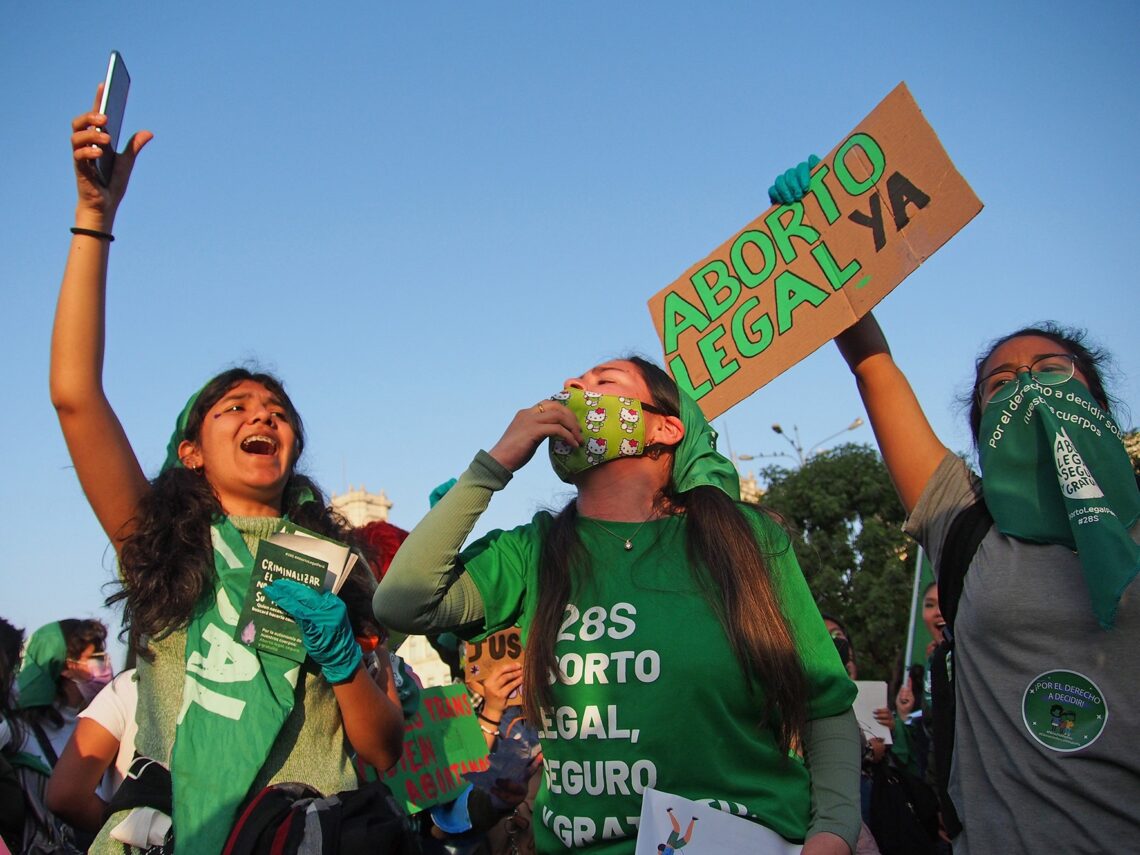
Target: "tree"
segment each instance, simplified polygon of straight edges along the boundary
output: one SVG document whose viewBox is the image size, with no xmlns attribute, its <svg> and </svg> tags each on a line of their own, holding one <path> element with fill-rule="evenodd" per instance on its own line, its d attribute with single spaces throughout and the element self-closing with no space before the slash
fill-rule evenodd
<svg viewBox="0 0 1140 855">
<path fill-rule="evenodd" d="M 897 668 L 900 651 L 905 647 L 916 546 L 902 531 L 905 513 L 878 453 L 869 445 L 845 444 L 809 458 L 801 467 L 789 469 L 778 465 L 768 466 L 759 473 L 768 486 L 761 504 L 781 516 L 792 534 L 794 549 L 820 610 L 832 614 L 845 625 L 855 650 L 860 679 L 890 680 Z"/>
</svg>

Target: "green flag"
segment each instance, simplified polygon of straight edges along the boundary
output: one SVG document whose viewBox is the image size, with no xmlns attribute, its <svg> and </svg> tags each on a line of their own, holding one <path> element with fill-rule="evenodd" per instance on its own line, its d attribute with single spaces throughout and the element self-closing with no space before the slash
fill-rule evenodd
<svg viewBox="0 0 1140 855">
<path fill-rule="evenodd" d="M 933 639 L 922 618 L 923 600 L 927 588 L 935 582 L 933 568 L 924 550 L 919 545 L 916 558 L 905 659 L 907 670 L 913 665 L 927 666 L 927 648 Z"/>
</svg>

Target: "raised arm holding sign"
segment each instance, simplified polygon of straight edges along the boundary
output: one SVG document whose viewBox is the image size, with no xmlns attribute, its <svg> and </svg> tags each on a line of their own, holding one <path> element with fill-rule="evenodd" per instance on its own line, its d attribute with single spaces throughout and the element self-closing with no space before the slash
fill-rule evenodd
<svg viewBox="0 0 1140 855">
<path fill-rule="evenodd" d="M 697 399 L 707 418 L 716 417 L 853 324 L 981 210 L 981 203 L 954 167 L 905 86 L 901 84 L 814 168 L 803 200 L 773 206 L 648 301 L 652 317 L 664 347 L 665 361 L 679 386 Z"/>
</svg>

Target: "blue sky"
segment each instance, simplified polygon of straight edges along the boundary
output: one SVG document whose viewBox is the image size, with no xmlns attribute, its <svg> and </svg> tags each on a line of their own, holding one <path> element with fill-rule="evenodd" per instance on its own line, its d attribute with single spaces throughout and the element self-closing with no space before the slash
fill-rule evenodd
<svg viewBox="0 0 1140 855">
<path fill-rule="evenodd" d="M 1133 3 L 822 3 L 806 6 L 717 3 L 108 3 L 94 11 L 63 3 L 7 4 L 0 68 L 9 87 L 0 344 L 6 379 L 4 616 L 29 630 L 58 617 L 96 615 L 114 562 L 74 477 L 47 393 L 48 341 L 75 201 L 68 142 L 69 118 L 88 108 L 112 47 L 121 50 L 134 77 L 125 126 L 154 130 L 115 226 L 108 305 L 107 391 L 148 473 L 157 470 L 176 412 L 206 377 L 237 362 L 254 360 L 284 377 L 310 432 L 304 466 L 328 492 L 361 485 L 390 495 L 394 523 L 411 528 L 427 509 L 427 493 L 495 442 L 513 415 L 601 359 L 631 351 L 661 357 L 645 301 L 766 208 L 772 176 L 813 152 L 825 154 L 902 79 L 985 206 L 979 216 L 885 300 L 878 315 L 938 434 L 954 449 L 970 445 L 955 398 L 970 384 L 972 359 L 985 340 L 1048 317 L 1084 326 L 1116 355 L 1126 426 L 1140 414 L 1135 269 L 1138 184 L 1132 148 L 1140 138 L 1140 8 Z M 770 424 L 797 425 L 807 447 L 864 414 L 849 375 L 830 344 L 727 413 L 716 423 L 738 455 L 789 451 Z M 492 504 L 479 529 L 513 526 L 568 496 L 539 455 Z M 844 438 L 872 442 L 866 426 Z"/>
</svg>

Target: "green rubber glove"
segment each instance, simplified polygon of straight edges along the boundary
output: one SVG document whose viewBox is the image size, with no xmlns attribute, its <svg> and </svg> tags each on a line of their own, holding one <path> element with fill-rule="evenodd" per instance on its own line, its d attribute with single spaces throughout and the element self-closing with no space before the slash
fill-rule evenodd
<svg viewBox="0 0 1140 855">
<path fill-rule="evenodd" d="M 318 592 L 303 584 L 287 579 L 278 579 L 265 587 L 264 593 L 297 621 L 302 630 L 304 644 L 310 656 L 321 668 L 326 679 L 334 684 L 350 680 L 362 661 L 362 654 L 349 622 L 344 601 L 330 592 Z"/>
<path fill-rule="evenodd" d="M 435 487 L 429 495 L 429 506 L 433 508 L 450 490 L 457 483 L 457 479 L 452 478 Z"/>
<path fill-rule="evenodd" d="M 821 161 L 816 155 L 810 155 L 807 161 L 802 162 L 777 177 L 773 186 L 769 188 L 768 192 L 770 200 L 773 204 L 789 204 L 800 201 L 809 189 L 811 180 L 810 171 Z"/>
<path fill-rule="evenodd" d="M 401 657 L 395 653 L 389 652 L 390 663 L 393 673 L 393 679 L 405 719 L 409 719 L 418 709 L 420 705 L 420 689 L 412 674 L 411 669 Z"/>
</svg>

